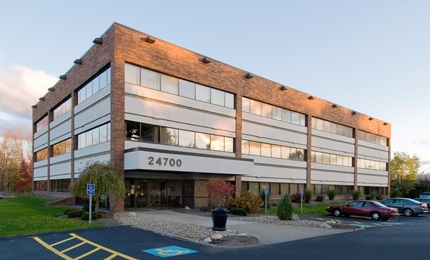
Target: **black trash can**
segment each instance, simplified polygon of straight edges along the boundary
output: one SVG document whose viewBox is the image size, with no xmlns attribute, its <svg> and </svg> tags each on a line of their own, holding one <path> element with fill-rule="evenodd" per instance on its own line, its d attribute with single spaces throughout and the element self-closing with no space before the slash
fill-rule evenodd
<svg viewBox="0 0 430 260">
<path fill-rule="evenodd" d="M 230 212 L 226 209 L 222 208 L 217 208 L 212 210 L 212 214 L 213 226 L 212 230 L 217 231 L 225 231 L 226 229 L 226 225 L 228 214 L 226 213 Z"/>
</svg>

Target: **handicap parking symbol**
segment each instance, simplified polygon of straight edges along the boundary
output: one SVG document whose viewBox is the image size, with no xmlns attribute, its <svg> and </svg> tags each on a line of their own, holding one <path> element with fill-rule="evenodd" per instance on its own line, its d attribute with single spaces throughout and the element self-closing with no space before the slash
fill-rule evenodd
<svg viewBox="0 0 430 260">
<path fill-rule="evenodd" d="M 142 250 L 142 251 L 159 257 L 164 258 L 175 256 L 184 255 L 188 254 L 197 253 L 198 251 L 193 250 L 181 247 L 175 246 L 169 246 L 167 247 L 157 248 L 145 250 Z"/>
</svg>

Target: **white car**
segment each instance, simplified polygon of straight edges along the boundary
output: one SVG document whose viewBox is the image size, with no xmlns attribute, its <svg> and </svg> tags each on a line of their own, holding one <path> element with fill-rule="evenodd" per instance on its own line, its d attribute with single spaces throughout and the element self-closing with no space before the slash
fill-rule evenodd
<svg viewBox="0 0 430 260">
<path fill-rule="evenodd" d="M 3 199 L 3 196 L 0 192 L 0 199 Z"/>
</svg>

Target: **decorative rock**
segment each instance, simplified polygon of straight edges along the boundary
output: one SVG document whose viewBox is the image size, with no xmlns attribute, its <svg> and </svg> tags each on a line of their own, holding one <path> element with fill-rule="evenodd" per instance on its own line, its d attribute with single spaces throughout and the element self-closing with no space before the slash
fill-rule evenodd
<svg viewBox="0 0 430 260">
<path fill-rule="evenodd" d="M 134 217 L 138 215 L 134 212 L 129 212 L 128 215 L 130 217 Z"/>
<path fill-rule="evenodd" d="M 212 241 L 213 240 L 209 237 L 206 238 L 202 241 L 206 243 L 211 243 Z"/>
<path fill-rule="evenodd" d="M 186 211 L 187 210 L 191 210 L 192 209 L 188 206 L 185 206 Z"/>
<path fill-rule="evenodd" d="M 297 215 L 293 213 L 291 219 L 291 220 L 296 221 L 300 220 L 299 219 L 298 215 Z"/>
<path fill-rule="evenodd" d="M 249 235 L 245 233 L 239 233 L 238 236 L 243 236 L 247 237 Z"/>
<path fill-rule="evenodd" d="M 210 238 L 213 240 L 219 240 L 223 238 L 223 235 L 219 233 L 216 233 L 212 234 Z"/>
</svg>

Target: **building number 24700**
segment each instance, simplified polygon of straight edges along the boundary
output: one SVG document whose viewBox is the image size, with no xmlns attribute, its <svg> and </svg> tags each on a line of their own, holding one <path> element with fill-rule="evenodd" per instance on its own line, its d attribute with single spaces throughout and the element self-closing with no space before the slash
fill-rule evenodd
<svg viewBox="0 0 430 260">
<path fill-rule="evenodd" d="M 182 160 L 180 159 L 167 158 L 163 157 L 163 158 L 160 157 L 157 159 L 151 156 L 149 157 L 148 158 L 148 165 L 157 165 L 162 166 L 181 167 L 182 165 Z"/>
</svg>

